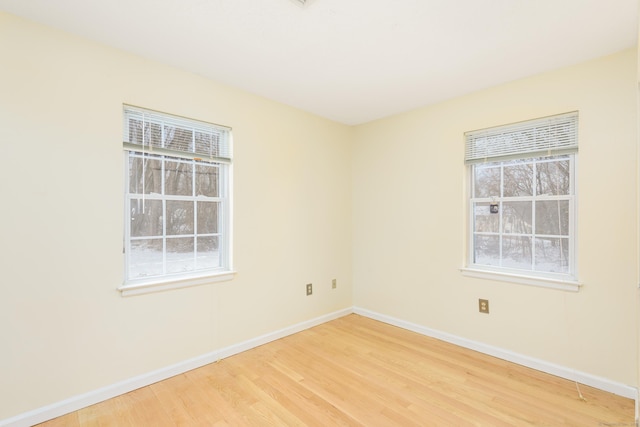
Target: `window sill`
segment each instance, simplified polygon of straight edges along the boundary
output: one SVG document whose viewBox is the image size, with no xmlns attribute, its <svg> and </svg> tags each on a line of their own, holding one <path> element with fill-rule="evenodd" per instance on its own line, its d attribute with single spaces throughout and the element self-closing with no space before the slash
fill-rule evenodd
<svg viewBox="0 0 640 427">
<path fill-rule="evenodd" d="M 548 288 L 566 291 L 578 292 L 582 284 L 578 281 L 541 277 L 522 275 L 517 274 L 483 270 L 472 268 L 461 268 L 460 271 L 464 276 L 490 280 L 502 281 L 512 283 Z"/>
<path fill-rule="evenodd" d="M 141 280 L 125 284 L 118 288 L 122 296 L 131 296 L 183 288 L 232 280 L 237 272 L 234 271 L 220 271 L 222 272 L 208 273 L 186 277 L 174 278 L 169 278 Z"/>
</svg>

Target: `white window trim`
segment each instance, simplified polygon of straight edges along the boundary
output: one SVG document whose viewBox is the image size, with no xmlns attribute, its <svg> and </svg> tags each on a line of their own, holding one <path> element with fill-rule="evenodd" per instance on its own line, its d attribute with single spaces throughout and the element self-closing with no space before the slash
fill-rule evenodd
<svg viewBox="0 0 640 427">
<path fill-rule="evenodd" d="M 466 267 L 460 268 L 464 276 L 508 282 L 563 290 L 578 291 L 581 285 L 577 278 L 578 241 L 577 234 L 577 183 L 578 157 L 574 154 L 572 160 L 572 170 L 571 185 L 574 193 L 570 196 L 571 201 L 570 206 L 571 211 L 569 225 L 569 242 L 572 255 L 570 266 L 571 274 L 557 273 L 551 273 L 529 270 L 521 270 L 472 263 L 474 255 L 473 238 L 473 206 L 471 194 L 473 185 L 472 165 L 467 166 L 469 175 L 467 196 L 468 210 L 468 218 L 467 247 L 467 254 Z M 538 200 L 545 200 L 545 197 L 537 197 Z M 533 197 L 522 197 L 527 200 Z M 549 197 L 550 201 L 556 197 Z"/>
<path fill-rule="evenodd" d="M 233 168 L 233 164 L 227 164 L 227 178 L 228 182 L 227 189 L 228 193 L 227 198 L 228 202 L 226 212 L 224 225 L 227 231 L 228 247 L 227 261 L 229 269 L 223 268 L 212 270 L 201 270 L 188 273 L 178 273 L 170 275 L 152 277 L 125 281 L 117 290 L 121 292 L 121 296 L 133 296 L 202 285 L 233 280 L 237 273 L 233 268 Z M 123 254 L 123 264 L 126 269 L 126 255 Z M 125 184 L 127 180 L 125 169 Z"/>
<path fill-rule="evenodd" d="M 524 285 L 534 286 L 567 291 L 578 292 L 583 283 L 575 280 L 558 278 L 530 276 L 525 274 L 513 273 L 502 271 L 493 271 L 486 269 L 482 269 L 469 267 L 459 269 L 463 276 L 482 279 L 498 281 Z"/>
<path fill-rule="evenodd" d="M 471 197 L 472 186 L 472 169 L 474 164 L 483 162 L 477 160 L 471 161 L 465 160 L 468 178 L 467 185 L 467 222 L 466 241 L 467 247 L 465 263 L 465 267 L 459 268 L 462 275 L 468 277 L 505 282 L 567 291 L 578 292 L 582 286 L 581 282 L 577 280 L 578 274 L 577 268 L 578 252 L 577 219 L 578 169 L 577 140 L 571 142 L 572 148 L 566 151 L 561 149 L 556 152 L 538 153 L 544 155 L 572 154 L 573 169 L 571 178 L 572 192 L 571 215 L 569 239 L 571 246 L 572 257 L 570 270 L 571 274 L 537 272 L 533 271 L 511 269 L 503 267 L 495 267 L 476 264 L 472 263 L 473 255 L 473 217 Z M 556 116 L 550 116 L 551 120 L 555 117 L 561 118 L 575 116 L 577 125 L 577 111 Z M 503 161 L 518 157 L 510 155 L 493 159 L 484 159 L 484 161 Z M 549 118 L 531 120 L 532 123 L 545 121 Z M 486 131 L 475 131 L 469 133 L 477 133 Z"/>
<path fill-rule="evenodd" d="M 159 279 L 157 278 L 145 280 L 141 280 L 121 286 L 118 289 L 122 296 L 132 296 L 190 287 L 233 280 L 237 272 L 224 270 L 216 273 L 196 274 L 189 276 L 182 275 L 179 277 L 166 277 Z"/>
<path fill-rule="evenodd" d="M 121 296 L 132 296 L 184 288 L 233 280 L 237 273 L 233 268 L 233 163 L 230 158 L 220 158 L 215 161 L 222 164 L 227 168 L 227 172 L 223 174 L 227 182 L 225 186 L 226 198 L 223 228 L 227 239 L 227 252 L 221 268 L 205 270 L 199 270 L 188 273 L 180 273 L 128 280 L 116 289 L 121 292 Z M 230 131 L 227 135 L 228 141 L 225 149 L 228 156 L 232 157 L 233 138 L 230 128 L 225 128 L 217 125 L 213 125 Z M 127 151 L 139 151 L 140 147 L 124 142 L 125 154 L 125 163 Z M 156 148 L 154 154 L 174 156 L 181 153 L 165 152 Z M 128 192 L 128 176 L 128 171 L 125 167 L 125 196 Z M 150 110 L 142 109 L 125 105 L 125 109 L 146 111 L 154 113 Z M 199 160 L 197 156 L 183 153 L 185 158 Z M 123 254 L 123 264 L 126 270 L 126 255 Z M 130 234 L 125 230 L 125 236 Z M 127 207 L 125 201 L 125 212 Z M 144 151 L 144 145 L 141 150 Z M 158 113 L 163 115 L 166 113 Z"/>
</svg>

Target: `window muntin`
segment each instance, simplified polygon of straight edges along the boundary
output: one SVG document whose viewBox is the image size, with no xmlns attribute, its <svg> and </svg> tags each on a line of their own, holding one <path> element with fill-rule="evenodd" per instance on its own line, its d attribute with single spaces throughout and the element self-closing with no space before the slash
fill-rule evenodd
<svg viewBox="0 0 640 427">
<path fill-rule="evenodd" d="M 471 164 L 471 237 L 469 267 L 502 271 L 512 270 L 545 277 L 573 278 L 575 274 L 575 225 L 575 187 L 574 182 L 575 154 Z"/>
<path fill-rule="evenodd" d="M 125 284 L 181 279 L 230 271 L 230 167 L 231 157 L 229 129 L 218 126 L 137 108 L 125 106 L 124 139 L 126 173 L 125 246 Z"/>
</svg>

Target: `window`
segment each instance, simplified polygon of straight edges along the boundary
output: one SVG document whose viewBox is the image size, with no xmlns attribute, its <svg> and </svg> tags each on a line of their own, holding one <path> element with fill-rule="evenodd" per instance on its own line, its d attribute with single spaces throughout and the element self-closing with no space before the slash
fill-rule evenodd
<svg viewBox="0 0 640 427">
<path fill-rule="evenodd" d="M 468 269 L 511 276 L 504 279 L 512 280 L 515 275 L 542 279 L 539 285 L 576 283 L 575 252 L 575 173 L 577 148 L 577 113 L 569 113 L 505 126 L 466 133 L 466 161 L 470 170 L 470 211 Z"/>
<path fill-rule="evenodd" d="M 124 142 L 126 175 L 125 192 L 125 284 L 120 290 L 130 290 L 151 285 L 183 282 L 179 286 L 196 283 L 187 279 L 209 277 L 229 273 L 231 269 L 230 184 L 231 151 L 230 132 L 228 128 L 129 106 L 124 107 Z"/>
</svg>

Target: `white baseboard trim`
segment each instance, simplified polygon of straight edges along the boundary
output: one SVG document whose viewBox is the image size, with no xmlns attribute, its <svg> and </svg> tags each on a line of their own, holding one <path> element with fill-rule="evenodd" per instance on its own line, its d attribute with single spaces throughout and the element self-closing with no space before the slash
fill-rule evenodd
<svg viewBox="0 0 640 427">
<path fill-rule="evenodd" d="M 218 351 L 218 360 L 237 354 L 282 338 L 322 324 L 353 313 L 352 307 L 337 311 L 288 327 L 251 339 L 247 341 L 224 348 Z"/>
<path fill-rule="evenodd" d="M 638 389 L 634 387 L 589 374 L 503 349 L 436 330 L 362 308 L 354 307 L 353 312 L 360 315 L 411 331 L 457 345 L 540 371 L 583 384 L 618 395 L 638 401 Z"/>
<path fill-rule="evenodd" d="M 236 344 L 163 368 L 144 374 L 83 394 L 0 421 L 0 427 L 29 427 L 103 401 L 203 366 L 256 347 L 344 316 L 353 313 L 352 308 L 347 308 L 306 321 Z"/>
<path fill-rule="evenodd" d="M 29 427 L 120 395 L 228 357 L 341 317 L 354 313 L 408 330 L 515 363 L 629 398 L 634 399 L 638 406 L 638 390 L 634 387 L 615 382 L 602 378 L 496 347 L 429 328 L 396 318 L 358 307 L 353 307 L 331 313 L 303 322 L 236 344 L 151 372 L 43 407 L 0 421 L 0 427 Z"/>
</svg>

